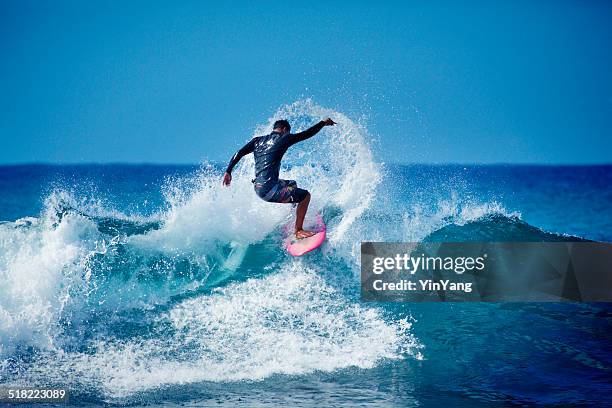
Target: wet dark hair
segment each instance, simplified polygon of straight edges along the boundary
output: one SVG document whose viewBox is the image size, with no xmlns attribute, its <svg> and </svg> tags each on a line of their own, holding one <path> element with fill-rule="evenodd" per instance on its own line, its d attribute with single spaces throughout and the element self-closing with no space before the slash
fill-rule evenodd
<svg viewBox="0 0 612 408">
<path fill-rule="evenodd" d="M 282 128 L 286 128 L 290 130 L 291 130 L 291 126 L 288 121 L 283 119 L 284 120 L 278 120 L 274 123 L 273 128 L 273 129 Z"/>
</svg>

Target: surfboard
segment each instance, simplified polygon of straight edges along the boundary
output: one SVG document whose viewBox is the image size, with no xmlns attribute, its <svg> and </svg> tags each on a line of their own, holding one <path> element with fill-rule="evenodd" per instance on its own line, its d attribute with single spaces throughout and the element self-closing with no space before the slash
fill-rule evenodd
<svg viewBox="0 0 612 408">
<path fill-rule="evenodd" d="M 317 225 L 311 230 L 317 231 L 315 235 L 306 238 L 300 239 L 295 238 L 292 229 L 289 236 L 286 240 L 285 244 L 287 251 L 294 256 L 301 256 L 321 246 L 325 239 L 326 235 L 326 227 L 321 217 L 317 215 Z"/>
</svg>

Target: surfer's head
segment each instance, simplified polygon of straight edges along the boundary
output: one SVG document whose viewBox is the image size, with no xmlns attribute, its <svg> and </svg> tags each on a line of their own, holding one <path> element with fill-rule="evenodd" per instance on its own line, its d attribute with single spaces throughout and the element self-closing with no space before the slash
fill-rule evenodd
<svg viewBox="0 0 612 408">
<path fill-rule="evenodd" d="M 291 128 L 291 126 L 288 121 L 283 119 L 284 120 L 278 120 L 274 123 L 273 127 L 273 131 L 281 133 L 285 133 L 290 132 Z"/>
</svg>

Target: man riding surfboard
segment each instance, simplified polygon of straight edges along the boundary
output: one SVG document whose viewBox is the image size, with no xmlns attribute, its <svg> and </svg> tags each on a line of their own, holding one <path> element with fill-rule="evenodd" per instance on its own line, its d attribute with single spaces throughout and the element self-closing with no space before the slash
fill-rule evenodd
<svg viewBox="0 0 612 408">
<path fill-rule="evenodd" d="M 255 177 L 253 181 L 256 194 L 265 201 L 279 203 L 294 203 L 298 204 L 296 212 L 295 233 L 296 238 L 301 239 L 314 235 L 314 232 L 303 229 L 303 224 L 310 200 L 311 195 L 308 191 L 297 187 L 296 181 L 279 179 L 279 173 L 282 158 L 288 148 L 315 135 L 325 126 L 332 126 L 336 124 L 332 119 L 328 118 L 302 132 L 294 134 L 290 133 L 291 127 L 287 120 L 279 120 L 274 123 L 272 133 L 264 136 L 255 137 L 233 155 L 223 177 L 223 184 L 228 187 L 232 181 L 231 171 L 245 154 L 253 153 L 255 161 Z"/>
</svg>

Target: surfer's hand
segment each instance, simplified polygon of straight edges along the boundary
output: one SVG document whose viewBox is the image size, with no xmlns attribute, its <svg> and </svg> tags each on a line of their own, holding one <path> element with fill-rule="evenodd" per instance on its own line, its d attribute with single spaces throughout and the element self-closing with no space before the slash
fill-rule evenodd
<svg viewBox="0 0 612 408">
<path fill-rule="evenodd" d="M 222 183 L 226 186 L 230 186 L 232 178 L 231 174 L 227 172 L 225 172 Z"/>
<path fill-rule="evenodd" d="M 336 122 L 334 122 L 331 118 L 327 118 L 323 120 L 323 121 L 326 127 L 327 126 L 332 126 L 336 124 Z"/>
</svg>

